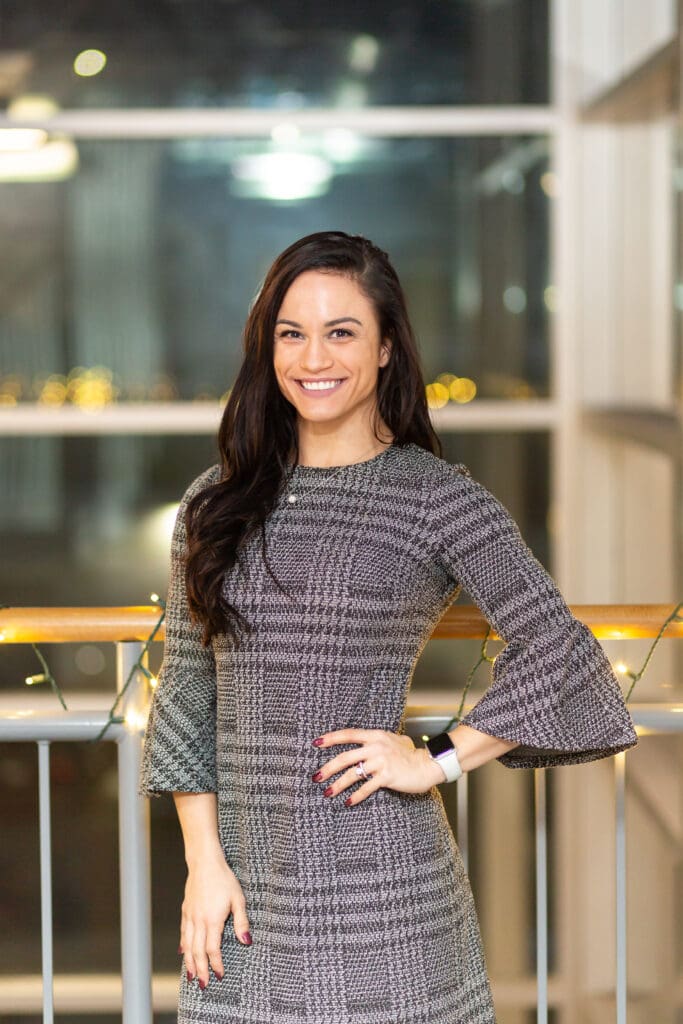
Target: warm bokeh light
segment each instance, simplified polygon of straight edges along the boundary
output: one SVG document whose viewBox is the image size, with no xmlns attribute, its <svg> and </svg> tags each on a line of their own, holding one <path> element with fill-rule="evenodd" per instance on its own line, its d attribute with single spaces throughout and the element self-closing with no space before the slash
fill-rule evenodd
<svg viewBox="0 0 683 1024">
<path fill-rule="evenodd" d="M 549 313 L 557 313 L 558 303 L 558 292 L 555 285 L 548 285 L 544 290 L 543 294 L 544 304 Z"/>
<path fill-rule="evenodd" d="M 446 371 L 439 374 L 434 382 L 430 383 L 426 386 L 427 403 L 430 409 L 442 408 L 450 402 L 462 404 L 472 401 L 477 392 L 477 387 L 474 381 L 469 378 L 459 376 Z"/>
<path fill-rule="evenodd" d="M 75 368 L 69 375 L 67 386 L 67 395 L 72 403 L 86 409 L 97 409 L 109 404 L 118 396 L 119 389 L 112 383 L 112 372 L 108 367 L 99 366 L 89 369 L 85 369 L 81 367 Z"/>
<path fill-rule="evenodd" d="M 25 121 L 34 120 L 40 120 L 51 116 L 59 110 L 59 105 L 51 96 L 39 94 L 25 94 L 17 97 L 10 102 L 6 110 L 8 118 Z"/>
<path fill-rule="evenodd" d="M 82 77 L 91 77 L 101 72 L 105 66 L 107 61 L 106 55 L 100 50 L 96 49 L 86 49 L 78 54 L 74 61 L 73 67 L 76 74 Z"/>
<path fill-rule="evenodd" d="M 540 178 L 540 184 L 543 191 L 549 198 L 556 198 L 559 194 L 559 180 L 557 176 L 554 172 L 548 171 L 542 174 Z"/>
<path fill-rule="evenodd" d="M 439 382 L 427 384 L 426 389 L 427 404 L 430 409 L 436 409 L 441 408 L 447 404 L 449 400 L 449 392 L 447 388 Z"/>
<path fill-rule="evenodd" d="M 472 401 L 476 395 L 477 391 L 475 382 L 469 378 L 463 377 L 458 377 L 450 383 L 449 391 L 449 395 L 452 401 L 462 404 Z"/>
</svg>

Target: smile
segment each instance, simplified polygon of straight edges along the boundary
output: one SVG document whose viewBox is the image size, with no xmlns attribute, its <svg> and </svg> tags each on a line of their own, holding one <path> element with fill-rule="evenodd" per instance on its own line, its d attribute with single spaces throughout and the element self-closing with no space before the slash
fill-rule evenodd
<svg viewBox="0 0 683 1024">
<path fill-rule="evenodd" d="M 339 389 L 346 378 L 336 379 L 308 381 L 297 380 L 296 382 L 299 388 L 306 393 L 327 394 L 334 392 Z"/>
</svg>

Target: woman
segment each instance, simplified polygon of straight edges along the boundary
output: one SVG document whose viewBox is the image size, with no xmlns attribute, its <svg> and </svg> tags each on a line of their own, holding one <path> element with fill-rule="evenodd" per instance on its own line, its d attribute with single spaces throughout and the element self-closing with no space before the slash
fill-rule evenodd
<svg viewBox="0 0 683 1024">
<path fill-rule="evenodd" d="M 178 1021 L 241 1024 L 493 1024 L 495 1015 L 472 892 L 437 786 L 494 758 L 512 769 L 571 764 L 602 758 L 633 746 L 638 741 L 610 662 L 588 628 L 573 617 L 555 583 L 529 550 L 508 511 L 463 465 L 445 462 L 429 419 L 420 363 L 400 284 L 386 254 L 363 237 L 329 231 L 302 237 L 276 258 L 249 313 L 244 335 L 244 359 L 218 431 L 220 461 L 195 479 L 182 497 L 173 536 L 164 657 L 146 731 L 140 793 L 172 792 L 182 831 L 188 871 L 180 931 L 181 974 Z M 403 732 L 406 701 L 415 664 L 437 622 L 464 586 L 506 644 L 495 660 L 491 686 L 455 729 L 420 748 Z"/>
</svg>

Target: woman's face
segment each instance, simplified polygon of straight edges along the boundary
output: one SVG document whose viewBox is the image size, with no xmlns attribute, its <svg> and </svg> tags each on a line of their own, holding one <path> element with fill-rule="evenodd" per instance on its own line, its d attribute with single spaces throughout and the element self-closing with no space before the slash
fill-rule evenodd
<svg viewBox="0 0 683 1024">
<path fill-rule="evenodd" d="M 357 420 L 361 429 L 367 425 L 375 408 L 378 372 L 389 360 L 391 342 L 380 337 L 379 325 L 373 305 L 353 279 L 338 273 L 312 270 L 301 273 L 292 283 L 285 296 L 277 317 L 274 342 L 274 369 L 281 391 L 294 406 L 300 419 L 321 422 L 331 426 L 348 419 Z M 315 385 L 310 390 L 304 386 L 308 383 Z"/>
</svg>

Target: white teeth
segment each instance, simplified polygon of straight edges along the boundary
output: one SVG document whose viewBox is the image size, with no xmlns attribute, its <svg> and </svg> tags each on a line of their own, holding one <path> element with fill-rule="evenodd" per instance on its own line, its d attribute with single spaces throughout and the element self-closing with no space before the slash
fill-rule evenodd
<svg viewBox="0 0 683 1024">
<path fill-rule="evenodd" d="M 310 390 L 323 390 L 335 387 L 339 380 L 334 381 L 316 382 L 306 382 L 302 381 L 300 382 L 305 389 Z"/>
</svg>

